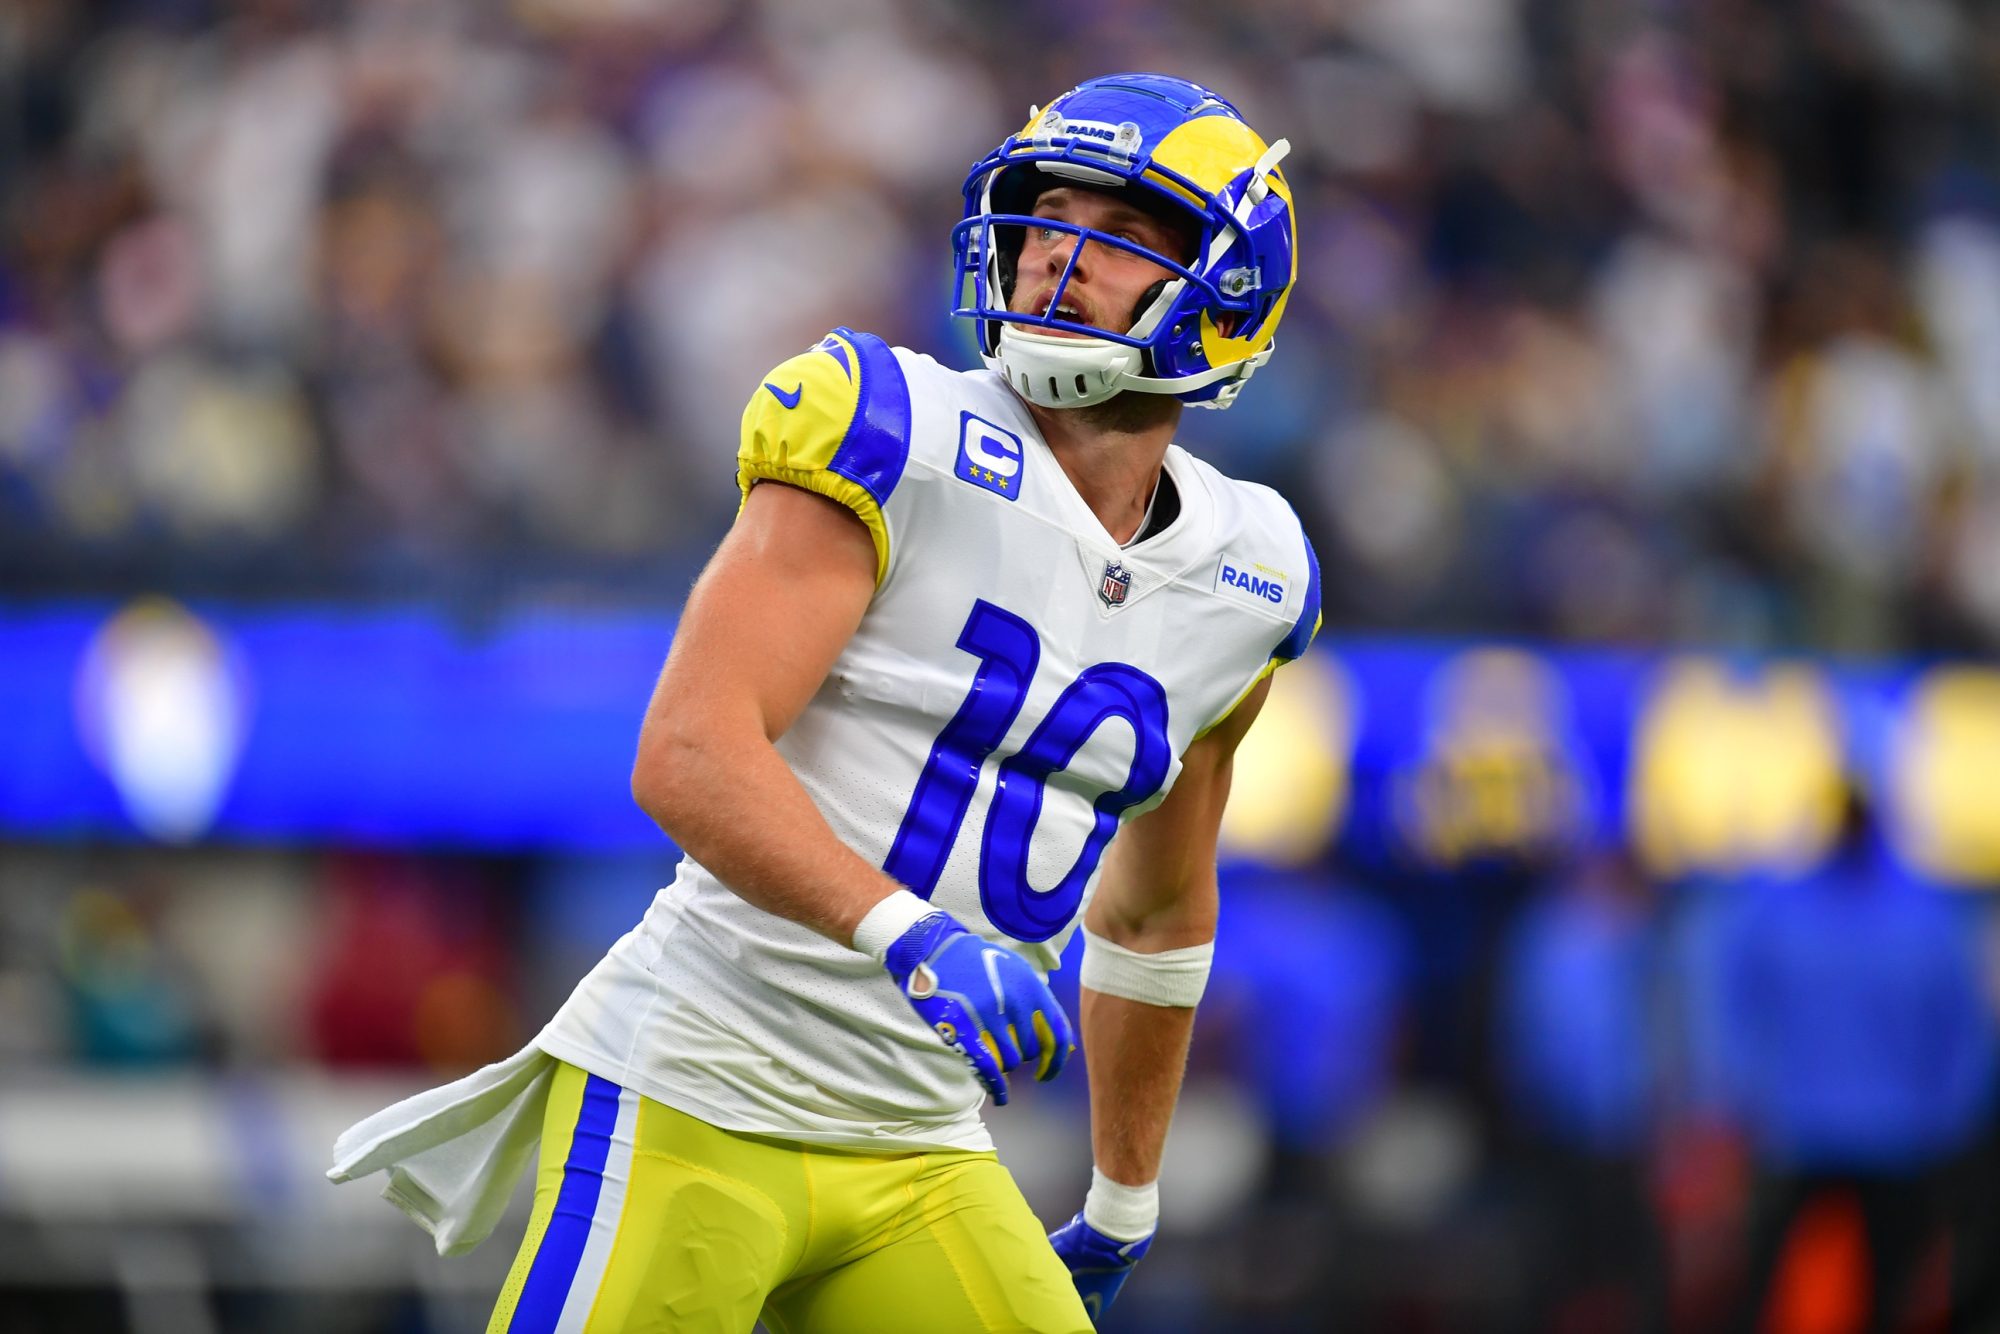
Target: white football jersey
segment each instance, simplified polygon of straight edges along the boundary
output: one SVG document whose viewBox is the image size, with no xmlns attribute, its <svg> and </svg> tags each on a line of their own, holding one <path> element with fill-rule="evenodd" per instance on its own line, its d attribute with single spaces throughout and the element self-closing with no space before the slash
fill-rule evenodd
<svg viewBox="0 0 2000 1334">
<path fill-rule="evenodd" d="M 744 493 L 760 479 L 804 486 L 852 507 L 876 540 L 879 587 L 856 633 L 778 748 L 837 835 L 983 938 L 1011 947 L 1043 971 L 1054 967 L 1091 894 L 1107 843 L 1121 822 L 1156 806 L 1173 784 L 1188 744 L 1227 715 L 1272 666 L 1302 654 L 1318 625 L 1318 570 L 1295 514 L 1273 490 L 1230 480 L 1175 446 L 1165 456 L 1180 512 L 1163 530 L 1121 549 L 1072 486 L 1018 398 L 990 371 L 961 372 L 845 328 L 774 371 L 746 409 L 739 465 Z M 548 1052 L 721 1127 L 806 1141 L 885 1149 L 991 1147 L 977 1112 L 984 1093 L 961 1056 L 941 1043 L 874 960 L 748 903 L 690 858 L 643 918 L 587 977 L 536 1041 Z"/>
</svg>

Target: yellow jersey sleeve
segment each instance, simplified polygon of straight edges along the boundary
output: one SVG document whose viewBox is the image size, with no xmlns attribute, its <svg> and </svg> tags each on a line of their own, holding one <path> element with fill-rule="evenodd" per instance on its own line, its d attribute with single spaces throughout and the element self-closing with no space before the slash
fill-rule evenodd
<svg viewBox="0 0 2000 1334">
<path fill-rule="evenodd" d="M 893 352 L 881 338 L 840 327 L 810 350 L 777 366 L 757 388 L 743 414 L 737 459 L 739 488 L 744 501 L 757 481 L 777 481 L 807 489 L 849 507 L 868 528 L 876 550 L 878 586 L 889 570 L 893 536 L 883 509 L 904 471 L 909 452 L 910 404 L 907 385 Z"/>
</svg>

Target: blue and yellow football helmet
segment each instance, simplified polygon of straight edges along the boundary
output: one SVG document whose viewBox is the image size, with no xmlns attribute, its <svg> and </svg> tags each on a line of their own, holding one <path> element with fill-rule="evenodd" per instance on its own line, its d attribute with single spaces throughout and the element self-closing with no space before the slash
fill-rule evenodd
<svg viewBox="0 0 2000 1334">
<path fill-rule="evenodd" d="M 1252 373 L 1267 361 L 1297 271 L 1295 214 L 1290 187 L 1276 167 L 1290 149 L 1285 140 L 1267 145 L 1230 103 L 1198 84 L 1159 74 L 1121 74 L 1087 81 L 1031 114 L 1027 124 L 974 166 L 964 185 L 965 216 L 952 233 L 957 274 L 955 315 L 975 320 L 985 362 L 1032 402 L 1055 408 L 1088 407 L 1126 390 L 1171 395 L 1193 406 L 1226 408 Z M 1071 183 L 1134 193 L 1140 206 L 1190 223 L 1199 241 L 1187 263 L 1094 229 L 1030 215 L 1042 189 Z M 1128 331 L 1120 333 L 1058 317 L 1062 294 L 1085 242 L 1138 253 L 1173 274 L 1147 294 Z M 1045 315 L 1007 310 L 1022 238 L 1028 225 L 1075 232 L 1079 238 Z"/>
</svg>

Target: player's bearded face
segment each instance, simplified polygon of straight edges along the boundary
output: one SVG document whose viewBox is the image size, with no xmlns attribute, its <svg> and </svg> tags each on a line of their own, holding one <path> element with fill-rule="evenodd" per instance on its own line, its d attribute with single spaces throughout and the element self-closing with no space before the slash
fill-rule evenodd
<svg viewBox="0 0 2000 1334">
<path fill-rule="evenodd" d="M 1174 276 L 1169 270 L 1130 251 L 1085 241 L 1066 286 L 1059 292 L 1060 317 L 1115 333 L 1128 332 L 1152 288 Z M 1036 201 L 1033 216 L 1094 229 L 1187 263 L 1195 242 L 1191 233 L 1111 192 L 1066 186 L 1045 190 Z M 1064 229 L 1029 227 L 1022 243 L 1008 309 L 1025 314 L 1043 315 L 1058 298 L 1057 288 L 1080 236 Z M 1068 337 L 1085 336 L 1051 328 L 1049 334 Z"/>
</svg>

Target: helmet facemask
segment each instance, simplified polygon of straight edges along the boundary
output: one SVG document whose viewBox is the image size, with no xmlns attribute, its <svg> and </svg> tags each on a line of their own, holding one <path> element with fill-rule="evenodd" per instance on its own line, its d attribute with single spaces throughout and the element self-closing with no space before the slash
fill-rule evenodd
<svg viewBox="0 0 2000 1334">
<path fill-rule="evenodd" d="M 1032 214 L 1033 197 L 1018 211 L 995 216 L 1030 218 L 1030 223 L 994 222 L 987 230 L 989 260 L 985 267 L 987 290 L 996 291 L 1010 318 L 981 320 L 981 353 L 1006 363 L 1005 377 L 1027 399 L 1047 407 L 1083 407 L 1101 403 L 1129 387 L 1127 376 L 1151 377 L 1155 373 L 1146 342 L 1190 276 L 1184 262 L 1197 251 L 1198 235 L 1192 214 L 1182 209 L 1177 217 L 1153 202 L 1132 198 L 1134 191 L 1109 189 L 1093 184 L 1075 187 L 1115 193 L 1182 234 L 1178 255 L 1170 255 L 1087 226 Z M 1124 250 L 1170 271 L 1170 275 L 1152 283 L 1138 298 L 1119 332 L 1062 315 L 1075 270 L 1089 244 Z M 1076 237 L 1042 314 L 1012 310 L 1025 234 L 1029 225 L 1068 233 Z M 1049 188 L 1072 185 L 1057 175 L 1036 183 L 1033 198 Z"/>
</svg>

